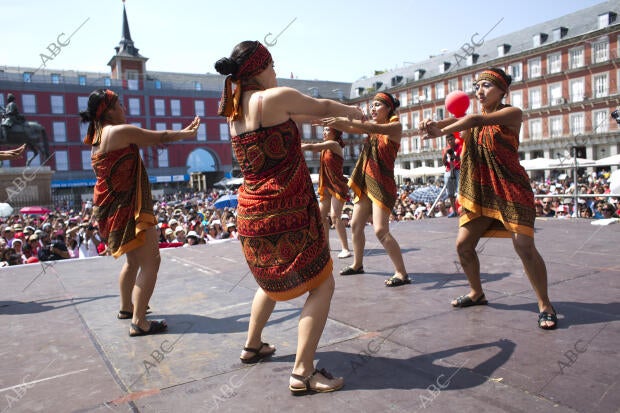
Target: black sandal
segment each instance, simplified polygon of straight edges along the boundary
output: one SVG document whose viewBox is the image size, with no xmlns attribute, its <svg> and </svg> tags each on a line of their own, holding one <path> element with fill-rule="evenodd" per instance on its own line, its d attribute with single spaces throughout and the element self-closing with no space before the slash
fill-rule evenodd
<svg viewBox="0 0 620 413">
<path fill-rule="evenodd" d="M 271 352 L 265 353 L 260 353 L 261 349 L 266 346 L 269 347 L 269 343 L 262 342 L 260 348 L 257 349 L 253 348 L 244 347 L 243 350 L 244 351 L 255 354 L 251 358 L 246 358 L 240 357 L 241 362 L 245 364 L 254 364 L 258 362 L 264 358 L 266 358 L 274 354 L 276 350 L 274 347 Z"/>
<path fill-rule="evenodd" d="M 147 335 L 157 334 L 163 332 L 167 329 L 167 324 L 163 321 L 150 321 L 149 329 L 145 330 L 141 329 L 137 324 L 131 323 L 131 328 L 129 333 L 130 337 L 142 336 Z"/>
<path fill-rule="evenodd" d="M 351 266 L 347 266 L 341 270 L 339 274 L 342 275 L 350 275 L 363 274 L 364 272 L 363 266 L 362 265 L 359 269 L 355 269 Z"/>
<path fill-rule="evenodd" d="M 411 279 L 407 276 L 403 279 L 400 278 L 395 275 L 390 278 L 386 280 L 385 281 L 385 286 L 388 287 L 396 287 L 408 284 L 411 284 Z"/>
<path fill-rule="evenodd" d="M 552 330 L 556 328 L 558 324 L 557 314 L 556 310 L 552 307 L 553 312 L 554 310 L 554 314 L 543 312 L 539 313 L 538 318 L 538 327 L 544 330 Z M 545 325 L 547 324 L 542 324 L 542 322 L 551 322 L 555 323 L 551 326 Z"/>
<path fill-rule="evenodd" d="M 313 373 L 306 377 L 299 375 L 295 374 L 291 374 L 291 377 L 298 380 L 303 382 L 304 387 L 295 387 L 289 384 L 289 389 L 293 395 L 297 396 L 316 393 L 324 393 L 336 391 L 340 389 L 344 386 L 344 383 L 334 387 L 324 388 L 313 388 L 310 384 L 310 380 L 317 374 L 322 374 L 326 379 L 331 380 L 335 378 L 327 371 L 324 368 L 319 370 L 315 369 Z"/>
<path fill-rule="evenodd" d="M 461 308 L 462 308 L 479 305 L 487 305 L 488 301 L 485 297 L 484 292 L 476 301 L 472 300 L 468 295 L 463 295 L 456 298 L 456 303 L 451 305 L 454 307 Z"/>
<path fill-rule="evenodd" d="M 117 315 L 117 318 L 122 320 L 127 319 L 132 319 L 133 317 L 133 311 L 128 311 L 120 310 Z M 146 314 L 150 314 L 151 313 L 150 308 L 150 306 L 147 306 L 147 309 Z"/>
</svg>

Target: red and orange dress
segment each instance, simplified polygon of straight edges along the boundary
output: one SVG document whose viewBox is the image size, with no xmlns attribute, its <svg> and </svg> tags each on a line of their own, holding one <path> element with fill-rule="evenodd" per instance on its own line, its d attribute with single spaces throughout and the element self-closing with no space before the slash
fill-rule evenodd
<svg viewBox="0 0 620 413">
<path fill-rule="evenodd" d="M 302 154 L 299 132 L 295 123 L 290 119 L 284 123 L 259 129 L 232 137 L 232 146 L 244 177 L 244 182 L 238 192 L 237 225 L 240 242 L 250 269 L 259 285 L 271 299 L 280 301 L 295 298 L 320 285 L 331 275 L 333 265 L 323 229 L 319 210 L 309 172 Z"/>
<path fill-rule="evenodd" d="M 364 194 L 368 196 L 371 200 L 385 210 L 391 212 L 396 202 L 397 196 L 397 188 L 394 176 L 394 166 L 400 144 L 390 140 L 387 135 L 371 134 L 364 143 L 362 151 L 349 180 L 348 185 L 354 192 L 356 196 L 355 203 Z"/>
<path fill-rule="evenodd" d="M 349 188 L 347 185 L 347 181 L 343 174 L 343 169 L 344 161 L 343 157 L 328 149 L 321 151 L 320 164 L 318 192 L 322 201 L 328 192 L 332 196 L 343 202 L 347 199 Z"/>
<path fill-rule="evenodd" d="M 153 209 L 153 204 L 148 177 L 137 145 L 133 144 L 128 147 L 104 153 L 94 154 L 91 159 L 93 168 L 97 179 L 94 189 L 93 216 L 98 222 L 100 234 L 107 240 L 108 247 L 115 258 L 144 244 L 146 230 L 157 224 Z"/>
<path fill-rule="evenodd" d="M 535 216 L 534 195 L 531 188 L 529 177 L 520 163 L 518 154 L 519 134 L 506 127 L 497 124 L 473 128 L 469 138 L 465 140 L 461 164 L 461 174 L 459 186 L 459 201 L 463 209 L 459 223 L 460 227 L 482 215 L 496 220 L 483 236 L 496 237 L 510 237 L 513 232 L 533 237 Z"/>
</svg>

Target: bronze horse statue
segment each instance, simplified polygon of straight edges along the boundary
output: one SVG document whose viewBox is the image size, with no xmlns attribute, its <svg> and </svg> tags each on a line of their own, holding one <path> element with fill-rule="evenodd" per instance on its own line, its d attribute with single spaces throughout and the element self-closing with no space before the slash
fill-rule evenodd
<svg viewBox="0 0 620 413">
<path fill-rule="evenodd" d="M 46 132 L 43 126 L 37 122 L 23 120 L 23 122 L 16 122 L 10 127 L 2 126 L 0 132 L 0 146 L 8 145 L 15 146 L 26 144 L 27 148 L 34 153 L 27 161 L 28 166 L 31 162 L 38 154 L 40 157 L 41 164 L 49 158 L 49 146 Z M 0 113 L 4 113 L 4 108 L 0 105 Z"/>
</svg>

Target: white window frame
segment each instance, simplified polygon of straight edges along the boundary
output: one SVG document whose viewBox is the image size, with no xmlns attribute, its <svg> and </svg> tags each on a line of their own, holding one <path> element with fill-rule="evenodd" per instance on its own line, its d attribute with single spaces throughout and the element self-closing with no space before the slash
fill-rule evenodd
<svg viewBox="0 0 620 413">
<path fill-rule="evenodd" d="M 517 91 L 510 92 L 510 105 L 523 109 L 523 94 L 521 90 Z"/>
<path fill-rule="evenodd" d="M 61 150 L 56 150 L 54 154 L 54 157 L 55 167 L 57 171 L 69 171 L 68 155 L 67 151 Z"/>
<path fill-rule="evenodd" d="M 596 98 L 605 97 L 609 95 L 609 75 L 606 71 L 605 73 L 599 73 L 592 76 L 592 85 L 593 97 Z"/>
<path fill-rule="evenodd" d="M 562 56 L 561 52 L 556 52 L 558 53 L 553 53 L 548 55 L 547 69 L 547 73 L 549 74 L 558 73 L 562 71 Z"/>
<path fill-rule="evenodd" d="M 569 79 L 569 94 L 570 102 L 579 102 L 583 101 L 583 98 L 585 94 L 585 81 L 583 77 L 578 78 Z M 580 85 L 580 90 L 576 90 L 576 85 Z"/>
<path fill-rule="evenodd" d="M 86 111 L 88 108 L 88 96 L 79 96 L 78 95 L 77 100 L 78 111 Z"/>
<path fill-rule="evenodd" d="M 609 60 L 609 39 L 605 38 L 592 43 L 591 47 L 592 64 L 605 62 Z"/>
<path fill-rule="evenodd" d="M 555 83 L 549 84 L 548 91 L 549 106 L 560 105 L 564 103 L 562 93 L 562 82 L 557 82 Z"/>
<path fill-rule="evenodd" d="M 531 109 L 537 109 L 542 107 L 542 91 L 540 87 L 533 87 L 528 89 L 528 108 Z"/>
<path fill-rule="evenodd" d="M 569 113 L 569 129 L 571 136 L 580 135 L 585 134 L 585 116 L 584 112 L 579 112 L 575 113 Z"/>
<path fill-rule="evenodd" d="M 53 141 L 56 142 L 67 142 L 66 125 L 67 124 L 63 121 L 54 121 L 52 123 L 53 137 Z"/>
<path fill-rule="evenodd" d="M 165 100 L 163 99 L 154 99 L 154 112 L 155 116 L 165 116 Z"/>
<path fill-rule="evenodd" d="M 541 57 L 534 57 L 536 58 L 529 59 L 528 62 L 528 78 L 532 79 L 540 77 L 542 74 L 542 68 Z"/>
<path fill-rule="evenodd" d="M 205 115 L 205 102 L 202 100 L 195 100 L 194 103 L 194 108 L 195 116 L 200 116 L 204 117 Z"/>
<path fill-rule="evenodd" d="M 168 148 L 159 148 L 157 151 L 158 167 L 162 168 L 166 168 L 169 167 L 169 153 Z"/>
<path fill-rule="evenodd" d="M 607 108 L 600 110 L 596 110 L 592 112 L 593 126 L 593 133 L 605 133 L 609 131 L 609 117 Z"/>
<path fill-rule="evenodd" d="M 128 111 L 130 116 L 140 116 L 141 114 L 141 103 L 139 98 L 129 98 L 128 101 Z"/>
<path fill-rule="evenodd" d="M 82 170 L 92 170 L 91 151 L 89 150 L 82 150 L 81 152 Z"/>
<path fill-rule="evenodd" d="M 507 74 L 511 75 L 513 81 L 521 81 L 523 78 L 523 63 L 521 62 L 516 62 L 509 65 L 509 73 Z"/>
<path fill-rule="evenodd" d="M 181 104 L 179 99 L 172 99 L 171 98 L 170 103 L 171 116 L 181 116 Z"/>
<path fill-rule="evenodd" d="M 196 140 L 199 141 L 207 141 L 207 134 L 206 125 L 203 123 L 201 123 L 198 128 L 198 131 Z"/>
<path fill-rule="evenodd" d="M 562 114 L 557 116 L 551 116 L 548 118 L 549 132 L 549 138 L 558 138 L 563 136 L 563 118 Z"/>
<path fill-rule="evenodd" d="M 530 119 L 529 122 L 529 134 L 530 140 L 541 140 L 543 136 L 542 135 L 542 119 L 538 118 L 534 118 L 536 119 Z"/>
<path fill-rule="evenodd" d="M 569 49 L 568 54 L 569 65 L 569 69 L 575 69 L 583 67 L 585 63 L 585 50 L 584 46 L 580 46 Z"/>
<path fill-rule="evenodd" d="M 230 131 L 229 127 L 227 123 L 220 123 L 219 126 L 220 140 L 223 141 L 229 141 L 230 139 Z"/>
<path fill-rule="evenodd" d="M 21 98 L 22 102 L 22 105 L 21 109 L 23 113 L 36 113 L 37 111 L 36 99 L 36 95 L 32 94 L 23 94 Z"/>
</svg>

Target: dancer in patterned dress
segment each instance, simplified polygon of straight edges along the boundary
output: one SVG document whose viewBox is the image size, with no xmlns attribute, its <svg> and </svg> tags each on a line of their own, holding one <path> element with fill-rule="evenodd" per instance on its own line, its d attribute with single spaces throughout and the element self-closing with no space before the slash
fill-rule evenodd
<svg viewBox="0 0 620 413">
<path fill-rule="evenodd" d="M 336 230 L 341 243 L 341 251 L 338 255 L 338 258 L 347 258 L 351 256 L 348 245 L 346 233 L 346 228 L 341 218 L 344 204 L 348 196 L 349 188 L 347 185 L 347 181 L 343 174 L 343 166 L 344 162 L 343 153 L 343 149 L 345 145 L 342 139 L 342 132 L 332 128 L 326 127 L 323 130 L 324 142 L 311 144 L 301 144 L 302 150 L 321 153 L 320 164 L 318 192 L 320 197 L 320 207 L 322 219 L 325 228 L 326 236 L 329 245 L 329 217 Z"/>
<path fill-rule="evenodd" d="M 459 189 L 459 202 L 462 207 L 456 244 L 460 261 L 470 285 L 470 292 L 452 301 L 453 307 L 465 307 L 487 303 L 480 280 L 480 263 L 475 249 L 482 236 L 512 238 L 514 248 L 521 259 L 526 273 L 537 297 L 539 311 L 538 326 L 543 329 L 554 329 L 557 325 L 557 316 L 548 296 L 547 269 L 534 243 L 534 229 L 535 213 L 534 198 L 527 173 L 520 164 L 518 152 L 520 130 L 522 123 L 522 112 L 519 108 L 501 103 L 508 90 L 512 78 L 501 69 L 491 68 L 479 73 L 474 87 L 482 108 L 482 114 L 471 114 L 459 119 L 452 118 L 436 122 L 428 119 L 420 123 L 420 132 L 427 138 L 434 138 L 455 132 L 463 131 L 464 146 L 462 156 Z"/>
<path fill-rule="evenodd" d="M 351 223 L 354 254 L 353 263 L 340 271 L 341 275 L 363 274 L 363 256 L 365 244 L 365 224 L 371 216 L 375 235 L 385 249 L 395 268 L 395 274 L 384 282 L 387 287 L 394 287 L 412 283 L 406 271 L 400 246 L 389 230 L 389 217 L 395 205 L 397 194 L 397 188 L 394 178 L 394 166 L 402 134 L 402 126 L 395 112 L 401 103 L 389 93 L 380 92 L 375 95 L 370 110 L 372 120 L 367 122 L 338 117 L 323 119 L 323 124 L 351 133 L 365 133 L 369 134 L 349 181 L 349 185 L 356 195 Z"/>
<path fill-rule="evenodd" d="M 311 98 L 291 88 L 278 87 L 272 58 L 268 50 L 257 41 L 246 41 L 235 46 L 230 57 L 220 59 L 215 64 L 216 71 L 227 76 L 218 113 L 228 119 L 234 153 L 242 170 L 244 181 L 238 192 L 237 226 L 240 243 L 249 266 L 259 286 L 253 301 L 247 339 L 240 357 L 243 363 L 254 363 L 274 353 L 276 348 L 262 341 L 262 331 L 274 308 L 276 301 L 288 300 L 309 292 L 299 320 L 296 358 L 289 384 L 290 391 L 296 395 L 312 392 L 328 392 L 340 389 L 343 385 L 343 378 L 333 378 L 325 369 L 315 370 L 314 356 L 327 319 L 334 286 L 332 262 L 310 176 L 302 154 L 300 137 L 296 121 L 307 121 L 329 115 L 348 116 L 362 118 L 361 110 L 331 100 Z"/>
<path fill-rule="evenodd" d="M 84 142 L 92 147 L 92 165 L 97 179 L 94 190 L 93 215 L 98 223 L 100 234 L 104 237 L 113 256 L 117 258 L 124 254 L 127 258 L 121 270 L 119 280 L 121 303 L 117 318 L 122 319 L 132 319 L 129 334 L 135 336 L 159 333 L 167 328 L 165 321 L 147 321 L 146 316 L 147 307 L 155 286 L 160 260 L 156 228 L 157 222 L 153 212 L 153 203 L 148 176 L 140 155 L 139 148 L 195 137 L 201 120 L 197 116 L 192 123 L 183 130 L 150 131 L 126 124 L 125 111 L 116 92 L 100 89 L 90 93 L 87 110 L 80 113 L 83 122 L 88 122 L 89 126 Z"/>
</svg>

